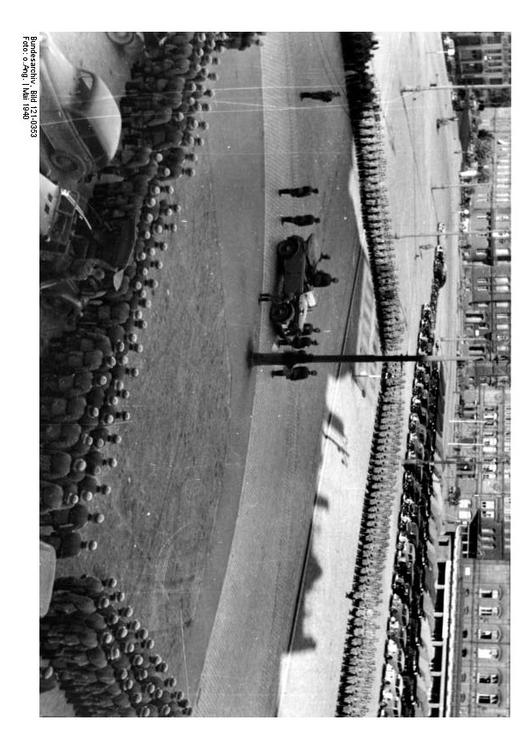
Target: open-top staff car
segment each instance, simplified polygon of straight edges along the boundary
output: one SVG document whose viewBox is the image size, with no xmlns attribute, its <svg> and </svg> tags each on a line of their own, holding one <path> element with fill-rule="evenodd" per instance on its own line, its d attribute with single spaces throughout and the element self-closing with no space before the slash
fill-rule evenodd
<svg viewBox="0 0 531 750">
<path fill-rule="evenodd" d="M 277 329 L 281 329 L 283 333 L 289 330 L 298 331 L 302 330 L 308 311 L 314 307 L 316 303 L 314 295 L 310 287 L 309 278 L 316 267 L 320 259 L 315 250 L 313 233 L 306 240 L 298 235 L 292 235 L 279 243 L 277 249 L 278 272 L 281 277 L 281 287 L 279 299 L 272 302 L 270 313 L 271 320 Z"/>
<path fill-rule="evenodd" d="M 41 171 L 48 177 L 68 186 L 106 166 L 113 158 L 118 148 L 121 132 L 121 115 L 115 99 L 102 79 L 90 71 L 74 66 L 64 55 L 49 35 L 43 34 L 40 43 L 40 155 Z"/>
</svg>

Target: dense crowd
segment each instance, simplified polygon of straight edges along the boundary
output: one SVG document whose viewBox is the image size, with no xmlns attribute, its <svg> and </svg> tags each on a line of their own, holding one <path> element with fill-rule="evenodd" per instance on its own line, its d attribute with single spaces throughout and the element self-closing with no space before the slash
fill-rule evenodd
<svg viewBox="0 0 531 750">
<path fill-rule="evenodd" d="M 73 239 L 73 255 L 66 266 L 61 256 L 61 279 L 46 284 L 43 293 L 70 323 L 47 343 L 41 362 L 40 429 L 40 517 L 41 539 L 54 547 L 59 560 L 97 549 L 97 539 L 85 539 L 82 534 L 105 521 L 102 509 L 112 490 L 106 474 L 117 465 L 117 458 L 107 451 L 121 443 L 120 425 L 132 418 L 127 406 L 130 382 L 140 374 L 133 358 L 144 350 L 138 336 L 148 326 L 147 314 L 159 281 L 153 276 L 164 267 L 160 256 L 169 251 L 171 235 L 179 229 L 175 218 L 180 210 L 176 195 L 177 179 L 194 176 L 195 148 L 205 143 L 200 134 L 209 128 L 201 116 L 210 110 L 211 84 L 218 76 L 209 69 L 219 61 L 215 54 L 227 49 L 244 49 L 259 41 L 256 33 L 175 33 L 165 35 L 162 42 L 149 46 L 135 64 L 120 105 L 123 124 L 121 145 L 112 163 L 98 174 L 89 210 L 98 220 L 92 244 Z M 149 652 L 154 645 L 137 621 L 127 619 L 128 607 L 114 608 L 124 595 L 108 591 L 109 582 L 86 579 L 56 579 L 51 609 L 41 625 L 41 653 L 51 664 L 43 668 L 44 686 L 53 686 L 57 678 L 78 715 L 173 716 L 189 713 L 188 704 L 179 691 L 169 691 L 175 681 L 159 675 L 168 669 L 160 657 Z M 53 279 L 54 265 L 49 253 L 40 260 L 48 278 Z M 124 257 L 119 246 L 132 221 L 135 233 L 125 235 L 131 249 Z"/>
<path fill-rule="evenodd" d="M 168 674 L 168 665 L 154 650 L 155 644 L 149 633 L 134 616 L 133 608 L 125 603 L 125 594 L 117 590 L 117 580 L 111 577 L 105 578 L 84 575 L 80 577 L 60 577 L 56 579 L 49 611 L 41 621 L 41 658 L 46 661 L 41 668 L 40 690 L 44 692 L 58 685 L 63 689 L 67 702 L 72 705 L 76 716 L 105 717 L 109 716 L 132 717 L 175 717 L 190 715 L 191 707 L 181 691 L 175 689 L 176 679 Z"/>
</svg>

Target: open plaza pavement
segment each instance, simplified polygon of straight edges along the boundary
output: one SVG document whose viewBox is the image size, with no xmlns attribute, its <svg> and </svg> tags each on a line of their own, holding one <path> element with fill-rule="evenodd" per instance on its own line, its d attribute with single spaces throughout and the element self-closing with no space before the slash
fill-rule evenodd
<svg viewBox="0 0 531 750">
<path fill-rule="evenodd" d="M 345 593 L 351 586 L 378 388 L 378 367 L 318 365 L 319 376 L 301 384 L 270 377 L 269 367 L 248 368 L 248 350 L 271 352 L 274 342 L 266 304 L 258 305 L 258 293 L 275 289 L 276 243 L 292 232 L 278 220 L 282 214 L 311 213 L 322 219 L 313 229 L 318 247 L 331 256 L 325 267 L 341 281 L 334 287 L 317 291 L 318 304 L 310 320 L 321 328 L 319 353 L 377 352 L 374 300 L 357 205 L 359 201 L 339 35 L 324 33 L 268 33 L 261 48 L 221 54 L 205 146 L 199 149 L 195 177 L 178 183 L 180 229 L 166 256 L 138 363 L 142 373 L 131 389 L 132 420 L 121 428 L 123 439 L 102 526 L 97 532 L 98 550 L 92 555 L 57 564 L 60 571 L 113 574 L 156 642 L 180 688 L 191 698 L 194 716 L 334 716 L 348 609 Z M 408 352 L 415 349 L 421 305 L 429 300 L 434 252 L 427 250 L 418 258 L 418 244 L 436 243 L 436 223 L 444 220 L 449 232 L 456 229 L 458 190 L 431 190 L 434 186 L 455 184 L 461 158 L 454 123 L 437 130 L 436 119 L 451 114 L 449 91 L 401 92 L 401 87 L 447 83 L 439 33 L 381 34 L 373 62 L 385 117 L 387 177 L 394 233 L 432 235 L 396 240 Z M 57 34 L 56 39 L 67 55 L 103 76 L 116 96 L 122 91 L 129 61 L 103 34 Z M 455 340 L 458 273 L 457 237 L 447 238 L 448 280 L 441 292 L 438 314 L 439 336 Z M 299 91 L 310 88 L 339 90 L 343 95 L 332 102 L 300 101 Z M 42 696 L 41 714 L 56 715 L 70 712 L 57 691 Z M 319 187 L 319 194 L 303 199 L 278 196 L 278 189 L 305 184 Z M 448 363 L 445 370 L 450 398 L 456 363 Z M 390 588 L 393 546 L 384 579 Z M 379 685 L 375 674 L 373 703 L 376 709 Z M 379 626 L 383 645 L 385 609 Z M 414 369 L 406 367 L 408 387 Z"/>
</svg>

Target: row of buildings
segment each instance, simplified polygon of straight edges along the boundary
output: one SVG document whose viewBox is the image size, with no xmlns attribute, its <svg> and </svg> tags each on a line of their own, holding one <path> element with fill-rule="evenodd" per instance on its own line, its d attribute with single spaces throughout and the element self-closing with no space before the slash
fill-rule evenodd
<svg viewBox="0 0 531 750">
<path fill-rule="evenodd" d="M 503 32 L 450 33 L 455 45 L 455 83 L 500 87 L 475 92 L 482 100 L 479 129 L 490 133 L 490 158 L 480 177 L 467 182 L 468 205 L 463 214 L 463 232 L 460 243 L 461 280 L 460 295 L 460 331 L 457 348 L 465 360 L 458 373 L 455 414 L 449 416 L 453 427 L 443 458 L 454 485 L 450 503 L 446 497 L 444 529 L 438 541 L 437 591 L 432 642 L 434 655 L 431 663 L 432 687 L 430 698 L 431 716 L 502 717 L 510 715 L 510 589 L 511 519 L 510 468 L 511 433 L 510 372 L 511 344 L 511 120 L 510 89 L 501 87 L 511 81 L 511 57 L 510 34 Z"/>
<path fill-rule="evenodd" d="M 464 313 L 462 336 L 462 349 L 477 358 L 478 362 L 470 363 L 463 373 L 466 386 L 476 386 L 482 383 L 504 387 L 510 382 L 511 324 L 511 114 L 509 108 L 485 108 L 481 114 L 480 128 L 491 134 L 491 157 L 488 172 L 488 180 L 467 186 L 469 195 L 467 229 L 462 242 L 462 294 Z"/>
</svg>

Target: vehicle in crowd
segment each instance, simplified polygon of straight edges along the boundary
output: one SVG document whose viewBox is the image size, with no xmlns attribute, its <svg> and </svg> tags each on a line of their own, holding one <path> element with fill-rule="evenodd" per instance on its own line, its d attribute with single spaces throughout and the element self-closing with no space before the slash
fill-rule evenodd
<svg viewBox="0 0 531 750">
<path fill-rule="evenodd" d="M 167 35 L 167 32 L 140 32 L 124 31 L 122 32 L 106 32 L 107 37 L 115 44 L 120 47 L 136 50 L 145 47 L 149 49 L 156 48 L 162 44 Z"/>
<path fill-rule="evenodd" d="M 49 34 L 43 34 L 40 43 L 40 158 L 41 170 L 45 175 L 70 186 L 109 164 L 115 155 L 119 144 L 121 132 L 121 117 L 119 107 L 105 82 L 91 71 L 74 66 L 63 54 Z"/>
<path fill-rule="evenodd" d="M 54 183 L 40 173 L 40 183 L 39 187 L 40 197 L 39 222 L 40 238 L 40 249 L 55 254 L 65 252 L 69 245 L 71 236 L 77 219 L 85 216 L 79 204 L 79 193 L 63 188 Z"/>
<path fill-rule="evenodd" d="M 41 271 L 43 278 L 54 277 L 67 270 L 72 261 L 95 260 L 103 268 L 114 274 L 121 274 L 132 259 L 137 235 L 136 218 L 133 214 L 111 225 L 104 221 L 87 205 L 84 211 L 81 206 L 79 193 L 56 184 L 40 173 L 40 259 L 43 264 Z M 121 275 L 114 279 L 115 288 L 121 281 Z"/>
<path fill-rule="evenodd" d="M 306 240 L 298 235 L 291 235 L 277 245 L 277 252 L 278 272 L 281 279 L 280 299 L 273 301 L 270 311 L 270 318 L 275 327 L 284 333 L 301 331 L 309 311 L 316 306 L 316 298 L 308 282 L 308 276 L 316 267 L 319 261 L 315 248 L 314 237 L 312 233 Z"/>
</svg>

